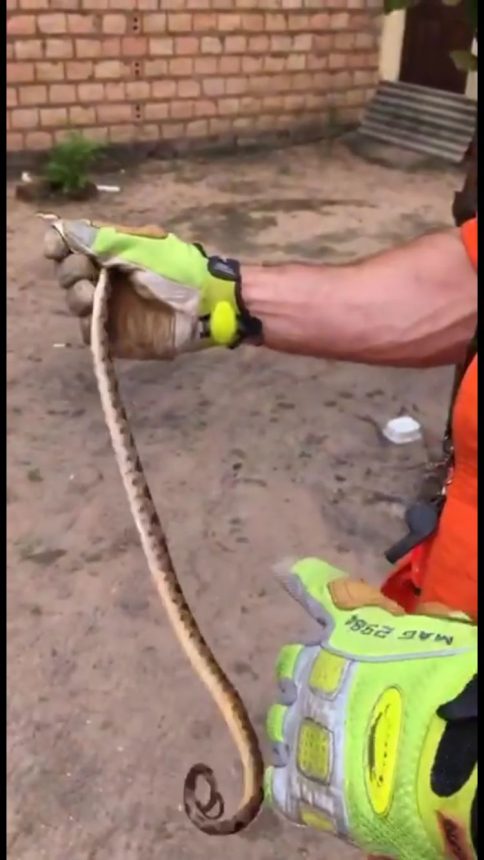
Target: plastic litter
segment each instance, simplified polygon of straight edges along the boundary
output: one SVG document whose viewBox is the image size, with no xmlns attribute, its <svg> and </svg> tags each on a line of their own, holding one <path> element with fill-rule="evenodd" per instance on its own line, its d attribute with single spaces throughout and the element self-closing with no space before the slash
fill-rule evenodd
<svg viewBox="0 0 484 860">
<path fill-rule="evenodd" d="M 421 440 L 422 436 L 421 425 L 413 418 L 407 415 L 403 415 L 388 421 L 382 431 L 385 438 L 394 444 L 406 444 Z"/>
</svg>

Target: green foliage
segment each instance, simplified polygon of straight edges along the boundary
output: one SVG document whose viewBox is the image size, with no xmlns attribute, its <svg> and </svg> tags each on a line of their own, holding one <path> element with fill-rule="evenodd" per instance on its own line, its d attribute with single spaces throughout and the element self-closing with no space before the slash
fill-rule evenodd
<svg viewBox="0 0 484 860">
<path fill-rule="evenodd" d="M 473 72 L 477 71 L 477 56 L 470 51 L 459 50 L 450 52 L 450 56 L 454 64 L 459 71 L 468 72 Z"/>
<path fill-rule="evenodd" d="M 85 188 L 88 183 L 88 172 L 103 148 L 101 144 L 89 139 L 78 133 L 71 133 L 67 138 L 53 147 L 44 169 L 44 175 L 51 185 L 65 194 L 70 194 L 78 192 Z"/>
<path fill-rule="evenodd" d="M 389 14 L 394 11 L 398 11 L 410 8 L 414 6 L 418 5 L 419 0 L 383 0 L 384 12 L 385 15 Z"/>
</svg>

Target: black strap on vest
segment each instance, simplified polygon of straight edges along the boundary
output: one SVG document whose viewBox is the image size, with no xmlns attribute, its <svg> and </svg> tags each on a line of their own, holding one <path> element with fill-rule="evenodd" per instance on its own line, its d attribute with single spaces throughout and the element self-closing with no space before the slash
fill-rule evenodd
<svg viewBox="0 0 484 860">
<path fill-rule="evenodd" d="M 478 333 L 477 328 L 470 343 L 464 360 L 456 369 L 452 389 L 449 409 L 443 443 L 443 457 L 441 461 L 435 468 L 433 473 L 432 490 L 428 488 L 426 492 L 421 493 L 421 498 L 406 510 L 405 519 L 408 530 L 406 535 L 385 552 L 385 557 L 391 564 L 395 564 L 408 553 L 432 535 L 436 531 L 441 513 L 445 502 L 447 478 L 454 463 L 454 448 L 452 434 L 452 423 L 454 406 L 461 383 L 467 370 L 477 353 L 477 341 Z"/>
</svg>

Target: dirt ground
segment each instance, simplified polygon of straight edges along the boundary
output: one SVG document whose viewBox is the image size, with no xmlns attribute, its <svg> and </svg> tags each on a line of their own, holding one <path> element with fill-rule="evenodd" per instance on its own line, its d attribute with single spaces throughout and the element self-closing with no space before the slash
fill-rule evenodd
<svg viewBox="0 0 484 860">
<path fill-rule="evenodd" d="M 196 760 L 214 765 L 230 802 L 236 802 L 240 776 L 236 755 L 219 716 L 173 638 L 149 578 L 111 452 L 87 352 L 80 348 L 54 348 L 57 343 L 77 342 L 77 328 L 65 310 L 49 264 L 41 256 L 43 228 L 28 205 L 16 202 L 8 189 L 8 825 L 10 860 L 137 860 L 223 858 L 262 860 L 356 860 L 358 853 L 320 835 L 287 827 L 267 810 L 247 832 L 229 841 L 208 841 L 189 826 L 180 805 L 183 776 Z M 389 371 L 285 356 L 250 347 L 233 352 L 214 351 L 168 364 L 124 364 L 121 368 L 123 391 L 152 488 L 167 529 L 179 574 L 198 619 L 221 663 L 239 687 L 261 736 L 265 712 L 273 694 L 272 671 L 278 647 L 304 628 L 304 619 L 276 583 L 272 566 L 283 557 L 317 554 L 353 573 L 379 581 L 385 572 L 384 549 L 401 534 L 403 509 L 442 430 L 451 370 L 425 372 Z M 117 175 L 122 193 L 102 196 L 95 204 L 65 207 L 65 216 L 94 216 L 137 224 L 157 222 L 222 252 L 248 259 L 302 259 L 344 262 L 450 222 L 451 195 L 461 180 L 452 171 L 391 169 L 363 162 L 340 146 L 319 145 L 245 157 L 147 166 Z M 382 441 L 378 428 L 405 409 L 420 420 L 425 430 L 425 442 L 398 449 Z"/>
</svg>

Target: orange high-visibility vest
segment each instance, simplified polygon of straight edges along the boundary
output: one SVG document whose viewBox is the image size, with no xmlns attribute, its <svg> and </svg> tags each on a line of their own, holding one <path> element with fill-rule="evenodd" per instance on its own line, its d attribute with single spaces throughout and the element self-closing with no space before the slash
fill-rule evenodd
<svg viewBox="0 0 484 860">
<path fill-rule="evenodd" d="M 452 435 L 454 450 L 454 466 L 446 497 L 436 533 L 407 556 L 390 576 L 382 589 L 385 594 L 398 602 L 409 612 L 418 608 L 419 603 L 436 601 L 450 608 L 462 611 L 477 619 L 477 431 L 478 416 L 477 403 L 478 360 L 476 355 L 469 365 L 460 384 L 454 406 L 452 420 Z M 461 235 L 470 258 L 477 272 L 477 219 L 472 219 L 462 226 Z"/>
</svg>

